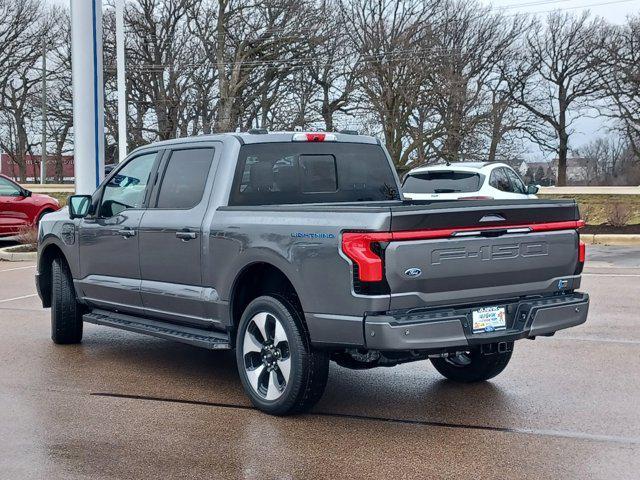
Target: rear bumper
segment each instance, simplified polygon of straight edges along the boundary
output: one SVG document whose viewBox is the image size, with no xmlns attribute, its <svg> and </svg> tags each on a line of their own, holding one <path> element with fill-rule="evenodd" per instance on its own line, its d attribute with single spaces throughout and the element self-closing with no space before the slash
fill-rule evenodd
<svg viewBox="0 0 640 480">
<path fill-rule="evenodd" d="M 507 329 L 488 333 L 472 333 L 471 316 L 471 308 L 429 310 L 417 313 L 393 313 L 382 315 L 366 315 L 364 327 L 366 347 L 370 349 L 383 350 L 440 350 L 445 351 L 455 348 L 494 343 L 515 341 L 519 339 L 551 334 L 559 330 L 584 323 L 587 318 L 590 297 L 584 293 L 567 294 L 512 302 L 495 303 L 506 306 L 507 320 Z"/>
</svg>

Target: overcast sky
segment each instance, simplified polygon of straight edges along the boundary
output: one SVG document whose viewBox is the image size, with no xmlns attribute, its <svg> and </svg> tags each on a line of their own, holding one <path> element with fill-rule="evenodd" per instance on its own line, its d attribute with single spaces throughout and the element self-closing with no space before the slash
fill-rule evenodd
<svg viewBox="0 0 640 480">
<path fill-rule="evenodd" d="M 640 14 L 640 0 L 490 0 L 480 0 L 484 3 L 491 5 L 507 14 L 527 13 L 544 15 L 551 11 L 558 9 L 579 13 L 584 10 L 590 10 L 592 14 L 601 16 L 613 23 L 623 23 L 628 15 Z M 574 148 L 578 147 L 598 136 L 606 135 L 606 126 L 599 118 L 583 118 L 576 122 L 575 127 L 576 131 L 570 142 L 570 146 Z M 71 0 L 44 0 L 50 3 L 69 4 Z M 531 157 L 537 157 L 541 155 L 536 151 L 531 151 Z"/>
</svg>

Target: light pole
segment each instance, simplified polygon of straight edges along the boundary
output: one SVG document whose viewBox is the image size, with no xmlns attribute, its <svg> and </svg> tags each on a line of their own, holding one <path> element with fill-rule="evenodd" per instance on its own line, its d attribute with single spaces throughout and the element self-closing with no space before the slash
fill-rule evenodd
<svg viewBox="0 0 640 480">
<path fill-rule="evenodd" d="M 126 90 L 126 72 L 125 49 L 124 20 L 124 8 L 125 0 L 116 0 L 116 33 L 117 67 L 117 85 L 118 107 L 118 135 L 119 161 L 123 161 L 127 154 L 127 113 Z"/>
<path fill-rule="evenodd" d="M 45 185 L 46 181 L 47 143 L 47 134 L 46 130 L 47 122 L 47 65 L 46 61 L 47 53 L 47 40 L 43 38 L 42 53 L 42 126 L 40 175 L 41 176 L 40 183 Z"/>
<path fill-rule="evenodd" d="M 73 81 L 74 150 L 75 176 L 76 193 L 91 194 L 99 184 L 104 174 L 104 101 L 102 45 L 102 0 L 70 0 L 71 6 L 72 75 Z"/>
</svg>

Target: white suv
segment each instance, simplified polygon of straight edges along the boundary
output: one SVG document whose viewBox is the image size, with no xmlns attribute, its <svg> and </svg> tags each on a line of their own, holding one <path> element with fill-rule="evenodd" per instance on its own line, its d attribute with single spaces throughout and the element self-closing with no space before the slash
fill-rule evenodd
<svg viewBox="0 0 640 480">
<path fill-rule="evenodd" d="M 413 169 L 407 173 L 402 184 L 405 198 L 416 200 L 496 199 L 535 199 L 538 188 L 532 185 L 527 186 L 516 172 L 508 165 L 501 163 L 477 162 L 458 162 L 453 164 L 422 167 Z"/>
</svg>

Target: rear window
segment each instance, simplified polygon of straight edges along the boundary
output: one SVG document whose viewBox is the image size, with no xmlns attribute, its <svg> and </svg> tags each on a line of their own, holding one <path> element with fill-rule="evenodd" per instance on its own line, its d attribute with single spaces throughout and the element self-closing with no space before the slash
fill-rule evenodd
<svg viewBox="0 0 640 480">
<path fill-rule="evenodd" d="M 395 200 L 399 199 L 395 178 L 382 148 L 376 145 L 328 143 L 275 143 L 246 145 L 241 147 L 237 169 L 230 200 L 230 205 L 262 205 L 374 201 Z"/>
<path fill-rule="evenodd" d="M 445 171 L 435 171 L 411 175 L 407 176 L 403 185 L 403 191 L 407 193 L 447 193 L 470 192 L 479 191 L 481 183 L 481 175 L 469 172 Z"/>
</svg>

